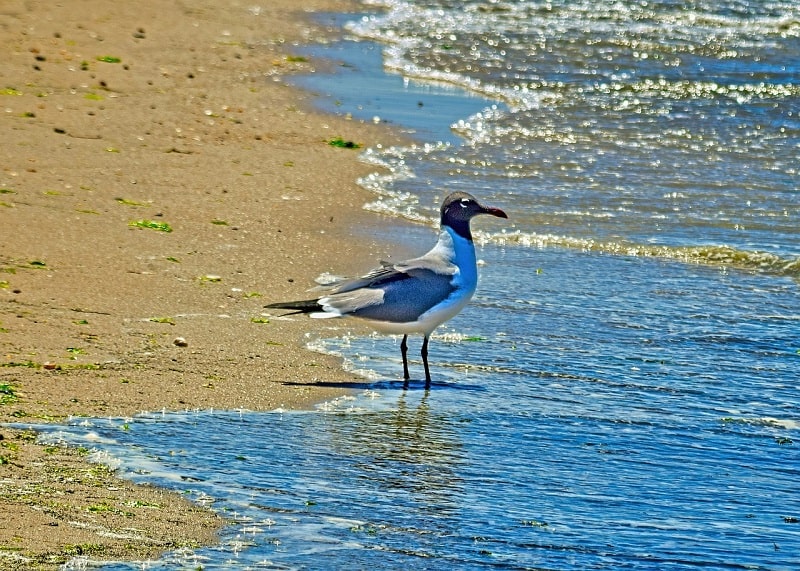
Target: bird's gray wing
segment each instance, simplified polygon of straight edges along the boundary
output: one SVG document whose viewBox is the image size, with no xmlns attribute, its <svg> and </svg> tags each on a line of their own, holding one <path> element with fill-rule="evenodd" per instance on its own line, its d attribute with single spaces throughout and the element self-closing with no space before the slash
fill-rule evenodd
<svg viewBox="0 0 800 571">
<path fill-rule="evenodd" d="M 319 302 L 327 311 L 342 315 L 348 314 L 363 318 L 381 321 L 402 323 L 415 321 L 428 310 L 447 299 L 456 289 L 452 282 L 452 278 L 457 269 L 454 265 L 428 259 L 423 257 L 405 262 L 379 268 L 362 277 L 337 284 L 330 293 L 320 298 Z"/>
<path fill-rule="evenodd" d="M 429 256 L 421 257 L 393 264 L 388 262 L 381 262 L 381 266 L 370 271 L 363 276 L 336 280 L 329 284 L 313 288 L 309 291 L 319 292 L 323 295 L 329 295 L 357 290 L 361 288 L 368 288 L 379 287 L 383 284 L 407 277 L 423 271 L 430 271 L 434 273 L 452 277 L 458 269 L 455 265 Z"/>
</svg>

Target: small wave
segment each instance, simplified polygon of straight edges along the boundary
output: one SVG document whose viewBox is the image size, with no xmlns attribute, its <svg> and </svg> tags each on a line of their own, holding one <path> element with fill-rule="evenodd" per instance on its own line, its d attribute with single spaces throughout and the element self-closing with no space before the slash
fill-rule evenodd
<svg viewBox="0 0 800 571">
<path fill-rule="evenodd" d="M 391 190 L 398 181 L 412 179 L 416 176 L 406 164 L 405 157 L 410 152 L 429 153 L 448 147 L 448 143 L 434 143 L 436 144 L 413 145 L 406 147 L 396 147 L 368 149 L 361 154 L 360 158 L 363 162 L 381 167 L 381 172 L 373 172 L 357 180 L 357 184 L 378 196 L 377 200 L 364 205 L 365 210 L 376 213 L 401 218 L 415 222 L 430 225 L 434 224 L 436 220 L 419 212 L 419 199 L 412 193 Z"/>
<path fill-rule="evenodd" d="M 771 417 L 758 417 L 754 418 L 742 417 L 725 417 L 720 420 L 726 424 L 740 424 L 784 429 L 787 430 L 795 430 L 800 429 L 800 422 L 792 419 L 782 419 Z"/>
<path fill-rule="evenodd" d="M 549 234 L 528 233 L 519 231 L 494 233 L 476 232 L 475 238 L 480 244 L 512 245 L 541 248 L 552 247 L 560 247 L 627 256 L 664 258 L 688 263 L 709 265 L 759 271 L 768 274 L 800 278 L 800 258 L 788 259 L 772 253 L 757 251 L 748 251 L 722 245 L 685 246 L 647 245 L 614 241 L 603 241 L 587 238 L 579 238 Z"/>
<path fill-rule="evenodd" d="M 519 231 L 511 232 L 486 232 L 477 230 L 473 232 L 475 240 L 480 244 L 489 244 L 538 248 L 558 247 L 625 256 L 662 258 L 688 263 L 751 270 L 773 275 L 785 276 L 800 279 L 800 258 L 787 258 L 768 252 L 743 250 L 724 245 L 673 246 L 649 244 L 640 244 L 622 241 L 607 241 L 561 235 Z M 366 161 L 389 169 L 389 174 L 374 173 L 362 178 L 358 182 L 362 187 L 376 194 L 378 199 L 363 206 L 365 210 L 430 226 L 436 226 L 437 218 L 419 212 L 419 199 L 411 193 L 390 191 L 393 181 L 415 177 L 403 162 L 403 153 L 409 149 L 396 148 L 393 152 L 376 153 L 368 150 L 363 156 Z"/>
<path fill-rule="evenodd" d="M 797 97 L 799 87 L 792 82 L 768 81 L 718 83 L 712 80 L 669 79 L 665 77 L 636 79 L 623 74 L 610 74 L 607 79 L 587 82 L 548 79 L 543 71 L 546 62 L 563 57 L 584 58 L 584 52 L 573 52 L 571 43 L 561 45 L 560 38 L 578 37 L 608 58 L 630 56 L 639 60 L 651 58 L 664 60 L 667 65 L 680 65 L 682 58 L 713 58 L 723 60 L 752 57 L 764 49 L 780 50 L 787 40 L 800 37 L 797 9 L 788 2 L 766 10 L 757 7 L 748 7 L 746 16 L 729 14 L 724 10 L 706 9 L 670 9 L 660 3 L 656 9 L 635 3 L 614 3 L 611 9 L 589 1 L 557 3 L 543 11 L 533 3 L 496 3 L 490 10 L 483 4 L 452 10 L 400 0 L 371 0 L 366 3 L 383 7 L 382 11 L 347 24 L 346 29 L 356 36 L 384 44 L 384 67 L 408 78 L 454 85 L 492 99 L 503 101 L 513 109 L 538 108 L 546 99 L 580 101 L 592 93 L 628 100 L 628 95 L 655 101 L 704 98 L 709 99 L 730 98 L 740 104 L 756 99 L 783 99 Z M 523 69 L 526 62 L 542 60 L 530 72 L 510 81 L 505 80 L 505 66 L 515 58 Z M 460 53 L 480 54 L 480 66 L 472 66 L 468 56 L 457 57 Z M 492 73 L 479 73 L 476 68 L 496 71 Z"/>
</svg>

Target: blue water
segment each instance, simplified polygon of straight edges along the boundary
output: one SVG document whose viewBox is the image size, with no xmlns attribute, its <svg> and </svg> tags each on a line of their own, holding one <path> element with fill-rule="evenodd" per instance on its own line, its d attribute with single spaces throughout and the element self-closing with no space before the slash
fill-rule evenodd
<svg viewBox="0 0 800 571">
<path fill-rule="evenodd" d="M 344 41 L 311 52 L 343 63 L 336 75 L 297 79 L 321 95 L 320 105 L 332 112 L 389 123 L 416 138 L 406 147 L 366 149 L 363 158 L 385 169 L 359 182 L 376 196 L 365 208 L 382 213 L 387 237 L 421 253 L 432 244 L 438 203 L 448 190 L 465 190 L 508 212 L 510 220 L 476 219 L 482 277 L 472 305 L 434 334 L 429 351 L 434 384 L 428 392 L 417 379 L 404 391 L 397 337 L 339 335 L 319 328 L 315 348 L 340 354 L 348 367 L 365 371 L 355 394 L 310 412 L 204 412 L 79 421 L 42 428 L 46 437 L 91 447 L 118 460 L 121 474 L 181 491 L 232 519 L 217 547 L 171 553 L 149 568 L 264 569 L 800 569 L 800 200 L 797 168 L 800 149 L 800 10 L 792 1 L 648 2 L 403 2 L 387 2 L 378 13 L 352 17 Z M 420 378 L 419 339 L 411 339 L 412 376 Z M 138 569 L 141 565 L 109 564 L 108 569 Z"/>
</svg>

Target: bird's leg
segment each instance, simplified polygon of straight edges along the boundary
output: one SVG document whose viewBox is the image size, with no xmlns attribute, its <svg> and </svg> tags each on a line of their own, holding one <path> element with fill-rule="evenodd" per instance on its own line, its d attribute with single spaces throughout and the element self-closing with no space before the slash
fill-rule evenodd
<svg viewBox="0 0 800 571">
<path fill-rule="evenodd" d="M 430 388 L 431 381 L 431 377 L 429 369 L 428 360 L 428 348 L 429 336 L 425 334 L 421 350 L 421 354 L 423 362 L 425 373 L 426 381 L 425 385 L 426 389 Z"/>
<path fill-rule="evenodd" d="M 404 335 L 400 347 L 403 361 L 404 379 L 407 382 L 410 378 L 407 359 L 407 335 Z"/>
</svg>

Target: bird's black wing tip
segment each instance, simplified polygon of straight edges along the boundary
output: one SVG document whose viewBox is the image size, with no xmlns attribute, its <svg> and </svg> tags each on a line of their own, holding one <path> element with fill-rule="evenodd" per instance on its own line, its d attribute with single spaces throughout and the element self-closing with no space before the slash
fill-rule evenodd
<svg viewBox="0 0 800 571">
<path fill-rule="evenodd" d="M 303 300 L 288 302 L 278 302 L 265 305 L 264 308 L 273 309 L 282 309 L 291 310 L 291 312 L 283 315 L 291 315 L 303 313 L 308 313 L 316 311 L 321 311 L 322 307 L 315 298 L 314 300 Z"/>
</svg>

